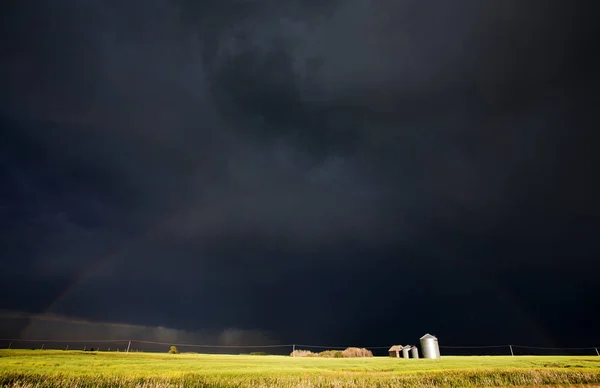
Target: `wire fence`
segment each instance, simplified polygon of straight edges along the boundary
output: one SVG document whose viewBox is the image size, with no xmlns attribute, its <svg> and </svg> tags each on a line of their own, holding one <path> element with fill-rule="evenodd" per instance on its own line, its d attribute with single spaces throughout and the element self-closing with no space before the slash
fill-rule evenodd
<svg viewBox="0 0 600 388">
<path fill-rule="evenodd" d="M 196 344 L 172 342 L 163 342 L 139 340 L 79 340 L 75 341 L 59 340 L 29 339 L 0 339 L 0 348 L 23 349 L 70 350 L 93 351 L 120 352 L 156 352 L 161 353 L 168 352 L 173 345 L 181 353 L 229 354 L 264 354 L 281 355 L 288 354 L 292 351 L 293 345 L 286 344 L 266 345 L 222 345 Z"/>
<path fill-rule="evenodd" d="M 517 356 L 540 355 L 574 355 L 590 355 L 599 356 L 598 347 L 580 347 L 576 348 L 560 347 L 541 347 L 522 345 L 509 345 L 469 346 L 440 346 L 440 351 L 443 355 L 472 356 L 478 355 L 482 356 L 491 355 L 506 355 Z"/>
<path fill-rule="evenodd" d="M 169 351 L 171 346 L 176 346 L 180 353 L 225 354 L 285 355 L 289 355 L 295 350 L 308 350 L 316 353 L 327 350 L 344 350 L 349 346 L 334 346 L 295 344 L 241 345 L 218 345 L 147 341 L 143 340 L 60 340 L 38 339 L 0 339 L 0 348 L 10 349 L 99 351 L 104 352 L 151 352 L 164 353 Z M 509 345 L 464 346 L 439 346 L 442 356 L 491 356 L 495 355 L 514 356 L 543 355 L 563 355 L 600 356 L 599 347 L 574 347 L 570 348 L 552 347 L 543 347 L 507 344 Z M 360 346 L 372 351 L 375 356 L 387 356 L 390 346 Z"/>
</svg>

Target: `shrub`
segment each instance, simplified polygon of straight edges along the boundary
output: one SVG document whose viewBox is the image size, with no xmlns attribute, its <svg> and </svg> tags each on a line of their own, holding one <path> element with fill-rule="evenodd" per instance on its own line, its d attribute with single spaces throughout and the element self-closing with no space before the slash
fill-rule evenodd
<svg viewBox="0 0 600 388">
<path fill-rule="evenodd" d="M 323 351 L 318 354 L 319 357 L 328 358 L 343 358 L 344 356 L 343 351 L 339 350 L 325 350 L 327 351 Z"/>
<path fill-rule="evenodd" d="M 364 348 L 360 348 L 350 347 L 343 351 L 343 357 L 347 358 L 360 357 L 373 357 L 373 353 L 369 350 Z"/>
<path fill-rule="evenodd" d="M 265 352 L 251 352 L 250 355 L 257 356 L 265 356 L 268 354 Z"/>
<path fill-rule="evenodd" d="M 326 350 L 319 353 L 314 353 L 308 350 L 295 350 L 289 355 L 292 357 L 311 357 L 334 358 L 346 358 L 369 357 L 373 357 L 373 353 L 369 350 L 364 348 L 349 347 L 343 351 L 339 350 Z"/>
<path fill-rule="evenodd" d="M 171 346 L 169 352 L 167 353 L 174 354 L 179 354 L 179 351 L 176 346 Z"/>
<path fill-rule="evenodd" d="M 300 350 L 295 350 L 289 355 L 292 357 L 315 357 L 319 355 L 308 350 L 304 350 L 298 349 Z"/>
</svg>

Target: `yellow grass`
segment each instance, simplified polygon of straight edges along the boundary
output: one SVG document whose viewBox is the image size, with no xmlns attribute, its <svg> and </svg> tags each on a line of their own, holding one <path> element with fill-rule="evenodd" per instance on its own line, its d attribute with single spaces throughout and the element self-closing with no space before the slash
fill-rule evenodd
<svg viewBox="0 0 600 388">
<path fill-rule="evenodd" d="M 133 353 L 32 350 L 0 350 L 0 385 L 11 387 L 48 387 L 52 386 L 71 387 L 113 386 L 142 387 L 369 387 L 403 387 L 534 386 L 564 384 L 600 384 L 600 357 L 578 357 L 534 356 L 444 357 L 439 360 L 398 359 L 385 357 L 353 358 L 294 358 L 282 356 L 261 356 Z"/>
</svg>

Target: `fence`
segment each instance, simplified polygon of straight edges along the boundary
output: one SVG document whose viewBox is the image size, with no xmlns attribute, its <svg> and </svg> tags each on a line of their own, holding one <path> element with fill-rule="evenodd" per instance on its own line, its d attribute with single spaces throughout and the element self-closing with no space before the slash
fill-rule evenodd
<svg viewBox="0 0 600 388">
<path fill-rule="evenodd" d="M 161 353 L 168 352 L 171 346 L 176 346 L 180 353 L 190 353 L 219 354 L 255 354 L 288 355 L 294 350 L 309 350 L 313 352 L 318 352 L 326 350 L 342 350 L 348 347 L 295 344 L 255 345 L 213 345 L 161 342 L 137 340 L 95 340 L 77 341 L 30 339 L 0 339 L 0 348 L 21 349 L 71 350 L 113 352 L 156 352 Z M 600 356 L 599 347 L 560 348 L 554 347 L 540 347 L 520 345 L 491 345 L 489 346 L 440 346 L 442 355 L 470 356 L 485 355 L 506 355 L 510 356 L 535 355 L 573 355 Z M 386 356 L 390 346 L 360 346 L 372 351 L 375 356 Z"/>
<path fill-rule="evenodd" d="M 0 339 L 0 348 L 25 349 L 67 350 L 125 352 L 154 352 L 161 353 L 168 352 L 171 346 L 176 346 L 179 352 L 186 353 L 227 354 L 257 354 L 289 355 L 294 345 L 208 345 L 192 344 L 172 342 L 161 342 L 137 340 L 89 340 L 83 341 L 49 340 L 37 339 L 33 340 L 15 339 Z"/>
<path fill-rule="evenodd" d="M 570 348 L 548 347 L 541 347 L 521 345 L 512 345 L 473 346 L 439 346 L 442 355 L 463 355 L 467 356 L 478 355 L 510 355 L 514 356 L 529 355 L 589 355 L 599 356 L 598 347 L 576 347 Z"/>
</svg>

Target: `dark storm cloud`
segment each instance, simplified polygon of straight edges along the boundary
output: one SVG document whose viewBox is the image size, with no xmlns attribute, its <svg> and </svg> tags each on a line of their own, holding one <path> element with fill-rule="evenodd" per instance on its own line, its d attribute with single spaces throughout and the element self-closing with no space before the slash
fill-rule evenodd
<svg viewBox="0 0 600 388">
<path fill-rule="evenodd" d="M 337 2 L 181 1 L 119 2 L 39 1 L 27 8 L 14 1 L 3 14 L 0 110 L 3 114 L 2 179 L 3 250 L 18 259 L 14 272 L 41 281 L 51 290 L 35 307 L 98 319 L 221 329 L 235 324 L 275 331 L 284 337 L 298 328 L 327 337 L 332 330 L 299 319 L 292 305 L 309 314 L 334 314 L 349 318 L 387 291 L 397 276 L 407 276 L 416 288 L 423 270 L 434 268 L 435 287 L 424 292 L 423 300 L 439 300 L 439 289 L 452 295 L 469 294 L 471 288 L 488 291 L 496 308 L 523 311 L 503 290 L 512 286 L 494 278 L 515 270 L 556 273 L 568 257 L 583 268 L 592 268 L 593 250 L 588 230 L 597 223 L 598 209 L 590 166 L 596 161 L 590 87 L 597 87 L 594 58 L 588 54 L 595 27 L 583 3 L 495 1 L 482 2 L 351 1 Z M 363 281 L 371 289 L 365 298 L 350 289 Z M 412 307 L 411 299 L 397 294 L 391 304 Z M 533 287 L 546 288 L 556 275 L 550 275 Z M 210 313 L 197 320 L 195 305 Z M 132 314 L 126 306 L 136 304 L 142 313 Z M 285 330 L 275 322 L 294 320 Z M 357 334 L 346 328 L 340 340 Z M 444 299 L 446 312 L 458 307 Z M 368 322 L 352 330 L 369 330 Z"/>
<path fill-rule="evenodd" d="M 196 344 L 221 346 L 242 345 L 271 345 L 275 343 L 266 334 L 259 331 L 231 329 L 226 329 L 219 332 L 181 330 L 159 326 L 155 327 L 107 322 L 96 322 L 53 314 L 33 314 L 29 313 L 0 311 L 0 323 L 3 333 L 9 333 L 13 336 L 29 340 L 52 340 L 59 341 L 59 345 L 71 342 L 71 346 L 77 341 L 91 341 L 95 340 L 108 341 L 120 341 L 125 340 L 148 341 L 175 344 Z M 114 349 L 116 343 L 107 343 L 105 347 L 112 345 Z M 19 320 L 27 322 L 24 326 L 19 324 Z"/>
</svg>

